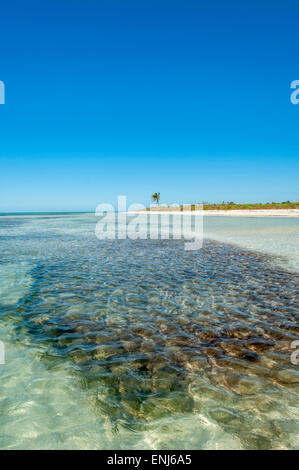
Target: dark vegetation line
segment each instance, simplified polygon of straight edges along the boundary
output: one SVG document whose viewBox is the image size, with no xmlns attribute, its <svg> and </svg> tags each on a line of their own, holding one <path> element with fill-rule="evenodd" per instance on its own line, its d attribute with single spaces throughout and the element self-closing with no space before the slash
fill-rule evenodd
<svg viewBox="0 0 299 470">
<path fill-rule="evenodd" d="M 228 202 L 220 204 L 215 204 L 203 203 L 204 207 L 203 206 L 204 210 L 232 210 L 239 209 L 237 210 L 244 209 L 299 209 L 299 202 L 295 202 L 285 201 L 286 202 L 276 203 L 277 202 L 265 203 L 243 204 L 239 204 L 232 202 Z"/>
</svg>

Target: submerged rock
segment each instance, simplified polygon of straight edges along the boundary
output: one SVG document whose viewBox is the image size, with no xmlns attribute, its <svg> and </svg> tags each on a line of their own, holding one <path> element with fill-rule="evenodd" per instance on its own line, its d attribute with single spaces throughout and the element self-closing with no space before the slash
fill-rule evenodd
<svg viewBox="0 0 299 470">
<path fill-rule="evenodd" d="M 225 383 L 228 388 L 235 393 L 239 395 L 251 395 L 259 393 L 262 390 L 264 383 L 256 377 L 251 377 L 237 374 L 233 375 L 228 374 L 225 378 Z"/>
<path fill-rule="evenodd" d="M 236 410 L 220 407 L 216 407 L 208 409 L 208 413 L 211 418 L 218 423 L 224 425 L 234 426 L 236 428 L 241 428 L 244 424 L 245 419 L 235 411 Z"/>
<path fill-rule="evenodd" d="M 277 372 L 276 377 L 279 382 L 286 384 L 299 384 L 299 372 L 298 370 L 290 369 L 285 369 L 287 370 L 282 370 Z M 299 393 L 299 389 L 298 387 L 298 391 Z"/>
</svg>

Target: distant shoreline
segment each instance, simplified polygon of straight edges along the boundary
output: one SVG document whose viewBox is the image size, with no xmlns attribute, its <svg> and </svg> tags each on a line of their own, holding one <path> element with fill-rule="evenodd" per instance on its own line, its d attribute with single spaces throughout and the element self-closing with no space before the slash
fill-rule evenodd
<svg viewBox="0 0 299 470">
<path fill-rule="evenodd" d="M 167 214 L 171 215 L 178 214 L 192 215 L 213 216 L 224 216 L 247 217 L 278 217 L 299 218 L 299 209 L 244 209 L 222 210 L 186 210 L 182 211 L 178 208 L 160 207 L 162 208 L 153 208 L 144 210 L 132 211 L 128 212 L 128 214 L 138 214 L 142 213 L 147 214 Z"/>
</svg>

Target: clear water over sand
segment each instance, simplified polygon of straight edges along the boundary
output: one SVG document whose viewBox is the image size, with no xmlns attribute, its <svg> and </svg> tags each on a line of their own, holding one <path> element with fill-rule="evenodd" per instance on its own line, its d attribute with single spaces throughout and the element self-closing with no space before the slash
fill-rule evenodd
<svg viewBox="0 0 299 470">
<path fill-rule="evenodd" d="M 100 241 L 93 235 L 97 219 L 91 214 L 0 216 L 0 339 L 6 346 L 6 365 L 0 365 L 0 448 L 108 449 L 119 448 L 192 449 L 243 448 L 299 448 L 298 413 L 298 366 L 291 364 L 291 342 L 298 339 L 298 321 L 299 219 L 206 217 L 204 222 L 205 240 L 203 250 L 187 253 L 181 240 L 140 240 Z"/>
</svg>

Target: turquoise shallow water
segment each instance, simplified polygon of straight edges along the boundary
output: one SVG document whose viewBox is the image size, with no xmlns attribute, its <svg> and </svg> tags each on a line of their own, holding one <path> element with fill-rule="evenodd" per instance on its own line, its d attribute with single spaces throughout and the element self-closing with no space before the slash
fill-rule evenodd
<svg viewBox="0 0 299 470">
<path fill-rule="evenodd" d="M 291 364 L 291 343 L 298 338 L 298 248 L 299 220 L 293 219 L 206 217 L 204 221 L 205 242 L 202 250 L 187 252 L 181 240 L 98 240 L 94 234 L 96 220 L 93 214 L 22 215 L 0 216 L 0 339 L 5 345 L 6 363 L 0 366 L 0 448 L 108 449 L 127 448 L 141 449 L 298 448 L 298 366 Z"/>
</svg>

